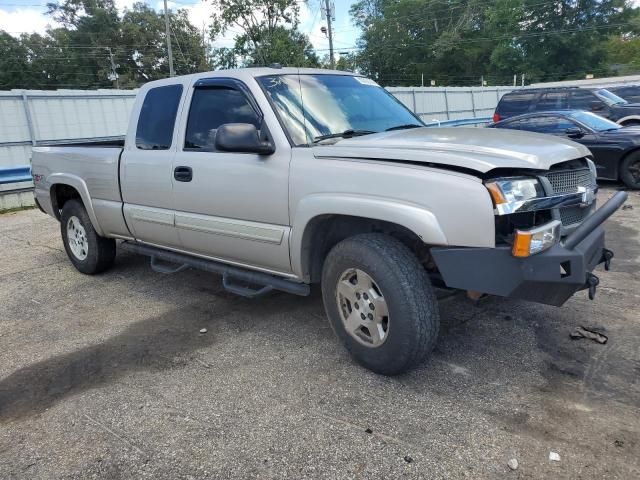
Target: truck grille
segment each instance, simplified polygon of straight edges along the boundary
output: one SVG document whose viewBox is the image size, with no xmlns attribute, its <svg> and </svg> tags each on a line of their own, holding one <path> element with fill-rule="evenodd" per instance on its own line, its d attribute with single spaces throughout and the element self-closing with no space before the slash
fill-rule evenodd
<svg viewBox="0 0 640 480">
<path fill-rule="evenodd" d="M 555 194 L 577 192 L 577 187 L 580 186 L 591 188 L 595 188 L 596 184 L 588 167 L 586 168 L 577 170 L 551 171 L 546 176 L 553 188 Z"/>
<path fill-rule="evenodd" d="M 575 161 L 569 164 L 563 164 L 552 167 L 552 170 L 545 175 L 553 189 L 553 194 L 571 193 L 577 192 L 579 186 L 593 189 L 596 188 L 596 182 L 584 160 L 580 160 L 577 166 Z M 580 223 L 591 213 L 592 207 L 581 208 L 579 206 L 559 208 L 560 219 L 563 226 L 570 227 Z"/>
</svg>

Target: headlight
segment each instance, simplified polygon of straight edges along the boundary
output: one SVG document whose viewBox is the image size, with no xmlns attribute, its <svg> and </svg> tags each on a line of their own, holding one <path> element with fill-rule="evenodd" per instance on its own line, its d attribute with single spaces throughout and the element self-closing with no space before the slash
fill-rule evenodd
<svg viewBox="0 0 640 480">
<path fill-rule="evenodd" d="M 515 178 L 509 179 L 496 180 L 485 184 L 489 190 L 493 200 L 496 205 L 506 203 L 510 203 L 524 201 L 535 198 L 544 193 L 537 179 L 527 178 Z"/>
<path fill-rule="evenodd" d="M 487 182 L 485 185 L 489 191 L 495 206 L 498 214 L 508 214 L 521 210 L 526 202 L 540 197 L 544 197 L 544 191 L 537 179 L 531 178 L 506 178 Z"/>
</svg>

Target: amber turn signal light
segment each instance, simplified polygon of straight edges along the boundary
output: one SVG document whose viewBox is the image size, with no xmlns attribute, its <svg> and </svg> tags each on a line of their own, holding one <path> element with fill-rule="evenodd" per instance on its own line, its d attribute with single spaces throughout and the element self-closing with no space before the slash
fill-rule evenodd
<svg viewBox="0 0 640 480">
<path fill-rule="evenodd" d="M 514 234 L 512 248 L 512 255 L 515 257 L 526 257 L 543 251 L 555 245 L 560 239 L 560 221 L 555 220 L 541 226 L 527 230 L 516 230 Z"/>
<path fill-rule="evenodd" d="M 513 256 L 518 257 L 528 257 L 530 254 L 530 248 L 532 235 L 530 232 L 522 231 L 516 231 L 512 248 L 512 252 Z"/>
</svg>

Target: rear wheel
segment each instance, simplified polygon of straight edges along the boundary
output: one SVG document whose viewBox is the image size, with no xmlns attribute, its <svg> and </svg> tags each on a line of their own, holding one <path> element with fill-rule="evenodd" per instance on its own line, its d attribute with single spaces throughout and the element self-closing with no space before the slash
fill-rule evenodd
<svg viewBox="0 0 640 480">
<path fill-rule="evenodd" d="M 95 230 L 83 205 L 79 200 L 71 199 L 64 204 L 61 214 L 61 232 L 65 249 L 69 258 L 78 271 L 87 274 L 95 274 L 104 271 L 113 264 L 116 252 L 115 240 L 99 236 Z"/>
<path fill-rule="evenodd" d="M 437 339 L 439 324 L 439 315 L 435 296 L 428 275 L 413 253 L 398 240 L 383 234 L 363 234 L 346 239 L 334 247 L 325 260 L 322 277 L 323 302 L 332 328 L 354 359 L 363 366 L 377 373 L 388 375 L 400 374 L 420 364 L 433 348 Z"/>
<path fill-rule="evenodd" d="M 620 168 L 620 177 L 627 187 L 634 189 L 640 189 L 640 151 L 637 151 L 630 154 L 623 159 Z"/>
</svg>

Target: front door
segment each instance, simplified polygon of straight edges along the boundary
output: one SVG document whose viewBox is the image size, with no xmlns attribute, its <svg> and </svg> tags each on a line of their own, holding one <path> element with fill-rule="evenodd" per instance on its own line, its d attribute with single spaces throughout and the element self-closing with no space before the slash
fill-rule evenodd
<svg viewBox="0 0 640 480">
<path fill-rule="evenodd" d="M 291 149 L 288 144 L 277 144 L 275 154 L 267 155 L 215 151 L 215 132 L 221 125 L 233 123 L 250 123 L 260 129 L 267 121 L 248 87 L 235 79 L 207 79 L 196 82 L 187 101 L 182 124 L 186 124 L 173 162 L 175 223 L 183 250 L 235 264 L 247 265 L 274 272 L 289 273 L 291 269 L 289 255 L 288 173 Z M 272 131 L 280 126 L 272 123 Z"/>
</svg>

